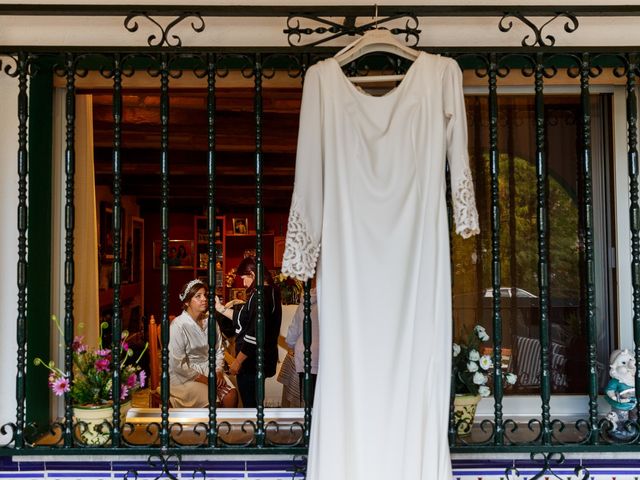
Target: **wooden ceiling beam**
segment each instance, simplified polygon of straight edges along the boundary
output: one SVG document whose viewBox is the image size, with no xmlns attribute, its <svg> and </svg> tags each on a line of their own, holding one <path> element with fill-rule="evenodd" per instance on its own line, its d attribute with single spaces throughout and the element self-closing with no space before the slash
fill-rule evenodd
<svg viewBox="0 0 640 480">
<path fill-rule="evenodd" d="M 160 181 L 160 176 L 155 174 L 145 176 L 143 181 L 137 177 L 128 177 L 123 175 L 121 182 L 123 188 L 131 186 L 159 197 L 161 192 Z M 248 176 L 219 176 L 215 187 L 216 191 L 227 189 L 235 189 L 255 192 L 255 183 L 253 178 Z M 202 175 L 196 176 L 174 175 L 170 175 L 169 180 L 170 188 L 180 188 L 187 187 L 207 191 L 207 186 L 206 181 Z M 263 186 L 264 191 L 284 190 L 293 191 L 294 175 L 288 175 L 286 176 L 272 176 L 264 179 Z M 105 184 L 112 177 L 109 175 L 101 174 L 97 174 L 96 178 L 100 180 Z"/>
<path fill-rule="evenodd" d="M 143 177 L 151 175 L 160 175 L 160 170 L 159 165 L 147 164 L 131 165 L 123 164 L 121 170 L 123 176 L 130 177 Z M 217 177 L 228 177 L 241 178 L 248 177 L 254 179 L 255 173 L 252 169 L 234 166 L 223 166 L 217 165 L 215 171 Z M 170 165 L 170 176 L 199 176 L 206 175 L 206 166 L 198 165 Z M 268 177 L 293 177 L 295 170 L 294 166 L 284 167 L 273 167 L 265 166 L 263 170 L 263 176 Z M 112 176 L 112 168 L 110 164 L 103 164 L 101 163 L 94 166 L 96 176 Z"/>
<path fill-rule="evenodd" d="M 123 149 L 121 152 L 121 159 L 122 163 L 153 163 L 159 161 L 160 154 L 158 149 L 154 147 L 146 149 Z M 218 165 L 242 165 L 253 166 L 255 161 L 255 156 L 253 152 L 249 153 L 243 152 L 236 153 L 230 152 L 220 152 L 216 150 L 216 161 Z M 169 153 L 172 163 L 181 163 L 190 164 L 194 162 L 200 162 L 206 165 L 207 157 L 206 152 L 196 152 L 190 149 L 170 149 Z M 272 165 L 289 165 L 295 163 L 295 154 L 282 154 L 264 153 L 263 158 L 265 164 Z M 112 159 L 112 147 L 96 147 L 94 161 L 97 163 L 102 162 L 111 163 Z"/>
<path fill-rule="evenodd" d="M 250 88 L 216 88 L 215 136 L 216 156 L 216 204 L 231 209 L 240 207 L 253 208 L 255 204 L 255 141 L 254 89 Z M 171 88 L 169 100 L 169 180 L 170 204 L 187 209 L 204 207 L 208 191 L 206 181 L 208 140 L 207 135 L 206 93 L 203 89 L 185 90 Z M 138 202 L 154 209 L 160 199 L 160 100 L 157 89 L 143 89 L 124 91 L 121 130 L 122 194 L 135 196 Z M 263 89 L 263 123 L 262 150 L 264 155 L 263 182 L 263 200 L 265 208 L 285 211 L 289 208 L 295 173 L 295 158 L 301 96 L 301 88 Z M 110 91 L 93 91 L 93 118 L 96 183 L 110 186 L 112 182 L 112 153 L 113 137 L 112 96 Z"/>
<path fill-rule="evenodd" d="M 219 208 L 230 209 L 241 207 L 255 208 L 255 192 L 241 189 L 239 190 L 230 187 L 227 189 L 216 190 L 216 205 Z M 206 190 L 194 189 L 189 188 L 187 191 L 177 193 L 174 188 L 169 195 L 169 208 L 176 204 L 189 205 L 194 209 L 203 210 L 206 208 L 207 200 L 207 194 Z M 267 191 L 263 193 L 263 207 L 268 211 L 278 211 L 287 212 L 290 206 L 292 190 L 283 190 L 274 191 Z M 133 192 L 129 192 L 125 189 L 124 194 L 135 194 L 137 200 L 139 204 L 145 204 L 157 208 L 159 205 L 159 197 L 152 192 L 148 192 L 144 189 Z"/>
<path fill-rule="evenodd" d="M 255 138 L 249 135 L 221 135 L 216 137 L 216 151 L 223 152 L 250 153 L 255 151 Z M 160 135 L 149 134 L 139 135 L 128 133 L 123 133 L 121 141 L 122 148 L 135 150 L 140 149 L 149 149 L 160 146 Z M 183 149 L 190 148 L 194 151 L 204 152 L 208 150 L 207 140 L 198 136 L 169 136 L 169 149 Z M 273 141 L 268 138 L 264 138 L 262 151 L 266 153 L 283 154 L 295 154 L 296 146 L 284 141 Z M 113 143 L 112 139 L 94 134 L 94 146 L 101 148 L 110 148 Z"/>
<path fill-rule="evenodd" d="M 262 96 L 263 104 L 263 112 L 279 114 L 298 114 L 301 103 L 301 90 L 296 89 L 280 90 L 271 90 L 265 89 Z M 228 112 L 243 112 L 252 113 L 254 108 L 254 89 L 217 89 L 216 94 L 216 113 L 221 114 Z M 207 103 L 206 92 L 186 93 L 175 93 L 170 91 L 169 101 L 170 111 L 179 110 L 201 111 L 205 113 Z M 154 110 L 160 110 L 160 99 L 157 92 L 142 92 L 137 93 L 127 92 L 123 97 L 123 111 L 138 108 Z M 99 111 L 104 110 L 111 112 L 113 100 L 112 95 L 99 93 L 92 96 L 94 109 Z"/>
<path fill-rule="evenodd" d="M 151 130 L 160 131 L 160 114 L 159 110 L 148 109 L 137 107 L 123 110 L 121 128 L 139 131 Z M 177 110 L 170 110 L 169 121 L 169 129 L 192 130 L 196 125 L 196 131 L 207 132 L 207 119 L 206 112 L 202 111 Z M 223 115 L 215 115 L 214 120 L 217 129 L 242 127 L 252 132 L 255 118 L 252 112 L 227 112 Z M 264 113 L 263 119 L 264 125 L 279 126 L 283 124 L 297 127 L 299 123 L 297 114 L 289 112 L 285 114 Z M 113 119 L 111 109 L 95 109 L 94 114 L 94 129 L 113 132 Z"/>
</svg>

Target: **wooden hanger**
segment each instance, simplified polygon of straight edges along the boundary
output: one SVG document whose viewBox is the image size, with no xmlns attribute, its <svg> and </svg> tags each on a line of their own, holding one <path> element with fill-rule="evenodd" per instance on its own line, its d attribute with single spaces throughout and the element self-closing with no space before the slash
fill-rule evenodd
<svg viewBox="0 0 640 480">
<path fill-rule="evenodd" d="M 344 66 L 357 58 L 372 52 L 379 52 L 390 53 L 409 60 L 414 61 L 418 58 L 420 52 L 405 45 L 396 39 L 389 30 L 382 28 L 377 28 L 377 24 L 375 28 L 368 31 L 359 38 L 339 51 L 334 57 L 340 66 Z M 350 81 L 354 83 L 363 82 L 377 82 L 398 81 L 405 77 L 403 75 L 377 75 L 373 76 L 364 76 L 348 77 Z M 376 6 L 376 24 L 377 22 L 377 4 Z"/>
</svg>

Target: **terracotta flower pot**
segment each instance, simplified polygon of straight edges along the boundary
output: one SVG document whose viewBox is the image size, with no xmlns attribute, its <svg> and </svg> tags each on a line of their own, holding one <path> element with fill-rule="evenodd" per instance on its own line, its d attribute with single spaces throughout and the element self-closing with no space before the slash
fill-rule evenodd
<svg viewBox="0 0 640 480">
<path fill-rule="evenodd" d="M 82 444 L 94 446 L 106 446 L 111 444 L 110 435 L 110 427 L 112 424 L 112 416 L 113 414 L 112 405 L 95 405 L 91 406 L 73 406 L 73 413 L 76 439 Z M 131 400 L 121 403 L 120 410 L 120 423 L 124 423 L 125 418 L 128 411 L 131 407 Z"/>
<path fill-rule="evenodd" d="M 462 394 L 456 394 L 454 400 L 454 419 L 458 435 L 463 436 L 470 435 L 477 407 L 481 397 L 480 395 Z"/>
</svg>

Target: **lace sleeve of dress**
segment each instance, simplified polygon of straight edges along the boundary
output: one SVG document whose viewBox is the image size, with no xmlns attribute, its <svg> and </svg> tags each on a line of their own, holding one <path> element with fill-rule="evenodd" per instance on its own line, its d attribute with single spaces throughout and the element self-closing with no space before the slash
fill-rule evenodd
<svg viewBox="0 0 640 480">
<path fill-rule="evenodd" d="M 285 250 L 281 269 L 284 274 L 297 279 L 305 281 L 311 278 L 315 275 L 315 269 L 320 250 L 320 244 L 314 241 L 305 220 L 297 209 L 292 205 L 288 221 L 287 232 L 285 243 Z"/>
<path fill-rule="evenodd" d="M 456 233 L 460 235 L 465 239 L 477 234 L 480 232 L 478 215 L 475 202 L 474 188 L 470 171 L 468 167 L 465 167 L 456 185 L 452 186 L 452 190 L 454 217 L 456 228 Z"/>
</svg>

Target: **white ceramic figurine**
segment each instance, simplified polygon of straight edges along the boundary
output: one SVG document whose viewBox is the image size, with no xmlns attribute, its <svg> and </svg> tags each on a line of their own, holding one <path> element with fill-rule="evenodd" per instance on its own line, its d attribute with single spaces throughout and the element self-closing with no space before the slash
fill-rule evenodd
<svg viewBox="0 0 640 480">
<path fill-rule="evenodd" d="M 637 415 L 635 408 L 637 404 L 637 400 L 635 394 L 635 377 L 636 369 L 634 356 L 628 349 L 619 349 L 613 351 L 610 356 L 610 375 L 611 379 L 605 388 L 607 402 L 611 405 L 612 409 L 607 418 L 612 422 L 614 429 L 609 432 L 610 436 L 617 440 L 626 440 L 635 435 L 636 428 L 626 421 L 636 421 Z"/>
</svg>

